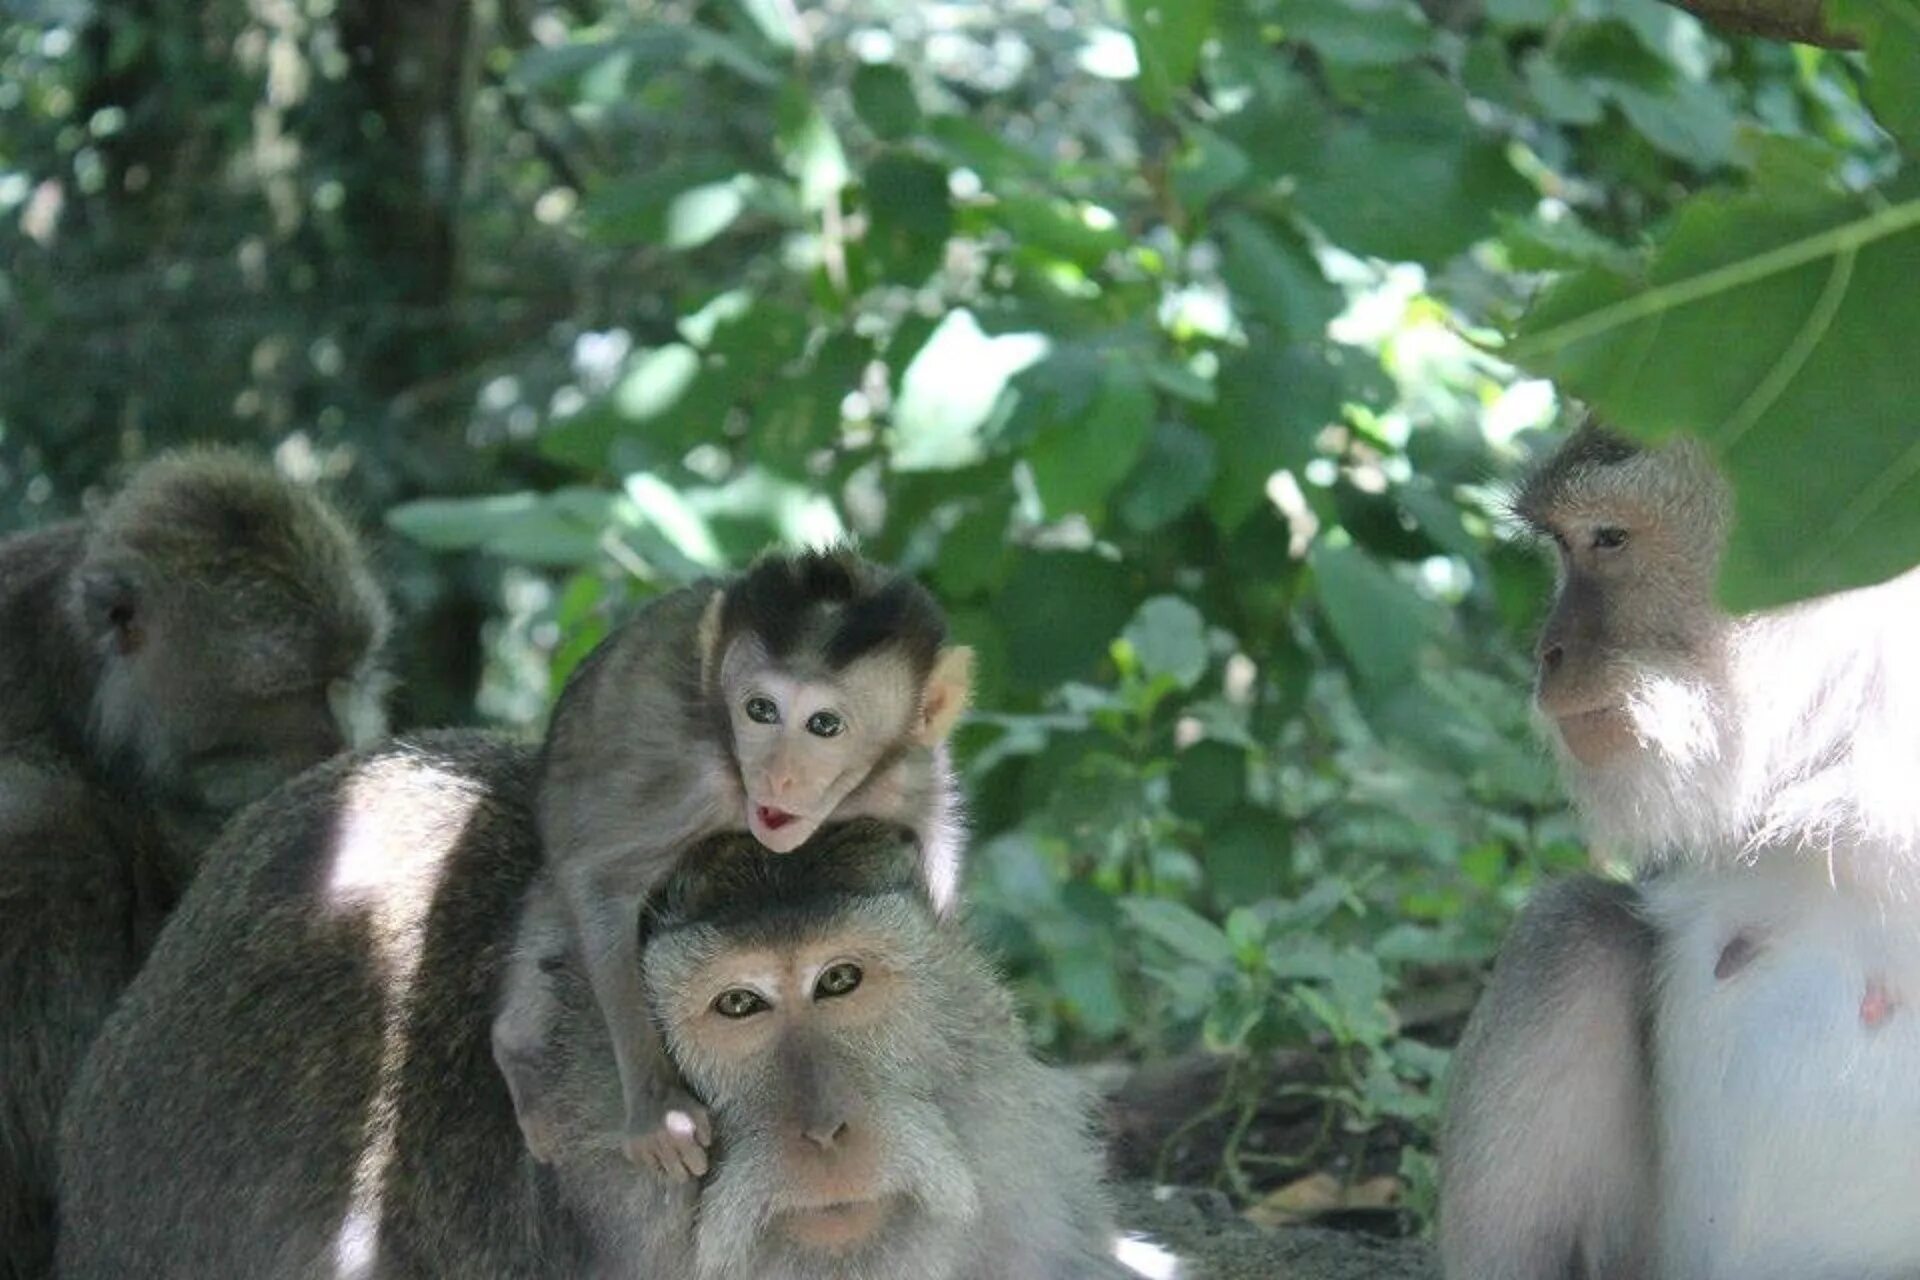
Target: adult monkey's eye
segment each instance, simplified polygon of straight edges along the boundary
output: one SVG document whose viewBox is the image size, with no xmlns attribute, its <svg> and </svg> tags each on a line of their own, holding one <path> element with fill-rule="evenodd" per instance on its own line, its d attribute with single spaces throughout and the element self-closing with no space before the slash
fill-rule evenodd
<svg viewBox="0 0 1920 1280">
<path fill-rule="evenodd" d="M 831 998 L 848 994 L 860 985 L 863 977 L 862 971 L 858 965 L 851 962 L 840 962 L 826 968 L 817 979 L 814 991 L 817 998 Z"/>
<path fill-rule="evenodd" d="M 808 720 L 806 726 L 809 732 L 818 737 L 829 738 L 838 735 L 844 727 L 844 721 L 838 713 L 822 710 L 814 713 Z"/>
<path fill-rule="evenodd" d="M 1596 550 L 1616 549 L 1624 545 L 1628 539 L 1628 531 L 1622 528 L 1610 526 L 1596 528 L 1593 534 L 1591 546 Z"/>
<path fill-rule="evenodd" d="M 770 1007 L 767 1001 L 757 993 L 747 988 L 730 988 L 720 993 L 711 1003 L 714 1011 L 729 1019 L 742 1019 L 766 1010 Z"/>
<path fill-rule="evenodd" d="M 745 712 L 751 720 L 763 724 L 773 724 L 779 721 L 778 707 L 771 699 L 764 696 L 749 697 L 745 704 Z"/>
</svg>

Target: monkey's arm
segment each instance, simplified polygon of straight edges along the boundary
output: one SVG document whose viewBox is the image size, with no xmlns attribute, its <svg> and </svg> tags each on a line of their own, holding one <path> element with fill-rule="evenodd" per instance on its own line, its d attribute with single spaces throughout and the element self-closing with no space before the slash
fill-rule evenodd
<svg viewBox="0 0 1920 1280">
<path fill-rule="evenodd" d="M 641 910 L 671 864 L 669 851 L 633 851 L 614 864 L 579 869 L 560 876 L 594 997 L 610 1036 L 621 1086 L 625 1118 L 623 1148 L 630 1159 L 673 1180 L 704 1175 L 707 1169 L 706 1147 L 710 1139 L 710 1117 L 682 1084 L 649 1008 L 640 967 L 639 920 Z"/>
<path fill-rule="evenodd" d="M 1440 1244 L 1444 1273 L 1452 1280 L 1554 1280 L 1572 1274 L 1633 1278 L 1645 1275 L 1657 1195 L 1653 1160 L 1654 1116 L 1647 1037 L 1655 947 L 1653 931 L 1639 914 L 1636 888 L 1581 875 L 1540 890 L 1516 924 L 1454 1057 L 1441 1148 Z"/>
</svg>

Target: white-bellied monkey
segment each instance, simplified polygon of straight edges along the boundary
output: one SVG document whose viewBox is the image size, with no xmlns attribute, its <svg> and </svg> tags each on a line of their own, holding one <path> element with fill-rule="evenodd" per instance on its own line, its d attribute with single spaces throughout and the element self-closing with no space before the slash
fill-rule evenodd
<svg viewBox="0 0 1920 1280">
<path fill-rule="evenodd" d="M 1594 844 L 1639 869 L 1633 885 L 1582 876 L 1541 889 L 1517 923 L 1456 1055 L 1442 1145 L 1441 1246 L 1449 1280 L 1876 1280 L 1920 1276 L 1920 1006 L 1920 590 L 1920 574 L 1780 609 L 1733 618 L 1714 605 L 1713 586 L 1730 513 L 1726 491 L 1702 447 L 1685 438 L 1649 451 L 1590 426 L 1577 432 L 1520 490 L 1515 512 L 1558 549 L 1558 592 L 1537 651 L 1536 707 Z"/>
<path fill-rule="evenodd" d="M 842 549 L 766 555 L 736 579 L 690 586 L 651 603 L 586 659 L 559 700 L 547 738 L 539 802 L 542 841 L 562 910 L 530 909 L 494 1031 L 494 1046 L 531 1151 L 543 1157 L 550 1145 L 546 1042 L 556 1012 L 543 967 L 566 938 L 580 940 L 594 994 L 611 1035 L 627 1103 L 623 1147 L 634 1162 L 674 1180 L 706 1172 L 709 1117 L 668 1063 L 639 978 L 637 924 L 642 908 L 684 850 L 706 835 L 744 829 L 772 853 L 797 849 L 829 818 L 876 817 L 900 823 L 920 837 L 927 891 L 943 911 L 956 900 L 960 853 L 958 801 L 946 759 L 946 740 L 970 696 L 972 653 L 947 644 L 944 614 L 923 586 Z"/>
</svg>

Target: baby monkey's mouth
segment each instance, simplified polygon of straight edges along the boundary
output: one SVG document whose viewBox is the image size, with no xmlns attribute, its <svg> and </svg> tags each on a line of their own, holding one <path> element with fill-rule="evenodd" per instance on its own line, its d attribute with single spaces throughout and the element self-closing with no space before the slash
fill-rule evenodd
<svg viewBox="0 0 1920 1280">
<path fill-rule="evenodd" d="M 771 831 L 776 831 L 786 826 L 797 819 L 798 815 L 788 811 L 765 805 L 756 805 L 756 815 L 761 825 Z"/>
</svg>

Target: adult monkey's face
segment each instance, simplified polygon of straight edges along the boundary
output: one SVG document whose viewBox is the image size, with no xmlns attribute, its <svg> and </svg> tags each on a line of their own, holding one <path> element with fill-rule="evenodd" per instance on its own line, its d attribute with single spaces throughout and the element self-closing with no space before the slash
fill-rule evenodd
<svg viewBox="0 0 1920 1280">
<path fill-rule="evenodd" d="M 940 1016 L 942 983 L 968 962 L 944 945 L 927 904 L 909 882 L 881 892 L 833 894 L 756 913 L 723 915 L 666 928 L 650 941 L 645 960 L 653 1004 L 686 1080 L 715 1112 L 718 1166 L 702 1193 L 695 1235 L 702 1277 L 921 1276 L 937 1280 L 965 1256 L 964 1231 L 979 1212 L 979 1187 L 949 1115 L 956 1051 Z"/>
</svg>

